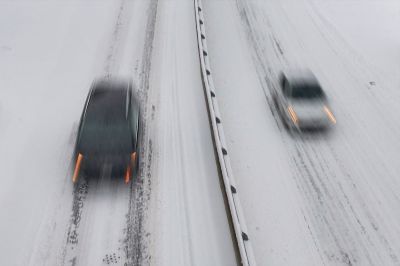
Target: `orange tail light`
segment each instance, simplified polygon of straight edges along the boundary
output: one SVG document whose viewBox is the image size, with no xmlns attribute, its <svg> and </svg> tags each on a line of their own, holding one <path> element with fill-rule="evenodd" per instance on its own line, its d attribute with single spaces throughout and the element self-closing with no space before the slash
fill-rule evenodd
<svg viewBox="0 0 400 266">
<path fill-rule="evenodd" d="M 125 178 L 125 182 L 126 184 L 129 183 L 131 174 L 131 166 L 129 165 L 126 171 Z"/>
<path fill-rule="evenodd" d="M 128 166 L 126 171 L 125 178 L 125 182 L 126 184 L 129 183 L 131 175 L 132 170 L 131 167 L 132 164 L 135 164 L 136 160 L 136 152 L 135 152 L 131 154 L 131 161 Z"/>
<path fill-rule="evenodd" d="M 81 164 L 83 158 L 82 154 L 79 153 L 77 159 L 75 167 L 73 176 L 72 181 L 74 184 L 77 181 L 78 177 Z"/>
<path fill-rule="evenodd" d="M 324 109 L 325 113 L 326 113 L 333 124 L 336 124 L 337 120 L 336 122 L 336 119 L 330 110 L 327 106 L 324 106 Z"/>
<path fill-rule="evenodd" d="M 297 124 L 298 122 L 298 118 L 292 106 L 289 106 L 288 109 L 288 111 L 292 121 L 293 121 L 294 124 Z"/>
</svg>

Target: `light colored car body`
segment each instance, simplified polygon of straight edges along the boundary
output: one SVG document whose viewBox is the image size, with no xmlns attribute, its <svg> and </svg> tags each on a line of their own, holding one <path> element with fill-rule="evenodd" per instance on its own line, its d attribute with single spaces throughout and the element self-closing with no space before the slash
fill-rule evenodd
<svg viewBox="0 0 400 266">
<path fill-rule="evenodd" d="M 336 119 L 332 113 L 325 95 L 319 83 L 310 70 L 298 70 L 296 71 L 286 72 L 281 74 L 280 79 L 280 88 L 273 92 L 274 101 L 285 126 L 289 128 L 295 128 L 299 130 L 304 129 L 324 129 L 336 124 Z"/>
</svg>

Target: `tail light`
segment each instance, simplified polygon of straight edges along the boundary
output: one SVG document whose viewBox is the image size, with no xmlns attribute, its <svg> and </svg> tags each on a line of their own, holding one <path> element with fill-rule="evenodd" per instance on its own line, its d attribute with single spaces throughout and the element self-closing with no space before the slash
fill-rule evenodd
<svg viewBox="0 0 400 266">
<path fill-rule="evenodd" d="M 72 180 L 73 184 L 74 183 L 77 181 L 79 174 L 79 172 L 81 165 L 83 157 L 83 155 L 79 153 L 76 161 L 74 172 Z"/>
<path fill-rule="evenodd" d="M 324 110 L 328 117 L 334 125 L 335 123 L 336 125 L 336 119 L 330 110 L 327 106 L 324 106 Z"/>
<path fill-rule="evenodd" d="M 288 109 L 288 111 L 292 121 L 293 121 L 293 123 L 297 125 L 298 121 L 298 118 L 292 106 L 289 106 Z"/>
<path fill-rule="evenodd" d="M 132 165 L 135 165 L 136 163 L 136 152 L 135 152 L 131 154 L 131 159 L 126 171 L 125 178 L 125 182 L 126 184 L 129 183 L 131 175 L 132 169 Z"/>
</svg>

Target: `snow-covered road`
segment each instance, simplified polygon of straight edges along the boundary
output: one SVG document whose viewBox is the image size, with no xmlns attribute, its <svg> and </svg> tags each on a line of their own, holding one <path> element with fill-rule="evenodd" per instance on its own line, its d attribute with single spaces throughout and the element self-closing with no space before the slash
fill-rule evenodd
<svg viewBox="0 0 400 266">
<path fill-rule="evenodd" d="M 193 2 L 184 0 L 166 1 L 159 1 L 150 83 L 152 94 L 150 105 L 155 115 L 155 127 L 152 131 L 156 133 L 153 140 L 155 157 L 154 164 L 156 168 L 153 173 L 152 186 L 157 192 L 152 200 L 151 209 L 154 214 L 151 232 L 155 234 L 152 239 L 154 244 L 154 264 L 159 265 L 236 265 L 236 259 L 223 199 L 222 189 L 218 175 L 201 78 L 195 26 Z"/>
<path fill-rule="evenodd" d="M 2 213 L 0 221 L 0 265 L 236 265 L 236 258 L 214 155 L 199 67 L 194 15 L 193 2 L 181 0 L 57 1 L 6 1 L 0 1 L 0 159 L 1 163 L 0 184 L 0 206 Z M 105 168 L 97 179 L 81 180 L 75 192 L 71 182 L 70 164 L 78 120 L 90 85 L 95 76 L 115 75 L 133 78 L 144 112 L 141 158 L 139 178 L 128 186 L 111 178 L 110 169 Z"/>
<path fill-rule="evenodd" d="M 0 265 L 235 265 L 237 261 L 217 169 L 199 68 L 193 2 L 184 0 L 53 1 L 3 0 L 0 4 L 0 208 Z M 400 148 L 399 91 L 400 4 L 397 0 L 365 1 L 313 0 L 203 0 L 209 53 L 231 160 L 255 255 L 258 265 L 400 265 L 400 181 Z M 132 78 L 144 109 L 141 159 L 139 177 L 128 186 L 111 178 L 110 169 L 105 167 L 98 178 L 81 181 L 74 192 L 71 182 L 70 164 L 78 120 L 90 85 L 95 76 L 118 75 Z M 283 128 L 270 97 L 270 90 L 276 86 L 279 70 L 292 66 L 311 68 L 327 92 L 339 123 L 331 132 L 291 135 Z"/>
<path fill-rule="evenodd" d="M 400 5 L 398 1 L 380 1 L 260 0 L 204 1 L 209 53 L 233 168 L 258 265 L 399 265 L 400 261 L 400 181 L 400 155 L 399 84 L 399 43 Z M 291 135 L 284 129 L 271 100 L 270 90 L 277 85 L 277 77 L 280 70 L 287 67 L 309 67 L 321 82 L 327 93 L 338 121 L 336 128 L 326 133 Z"/>
</svg>

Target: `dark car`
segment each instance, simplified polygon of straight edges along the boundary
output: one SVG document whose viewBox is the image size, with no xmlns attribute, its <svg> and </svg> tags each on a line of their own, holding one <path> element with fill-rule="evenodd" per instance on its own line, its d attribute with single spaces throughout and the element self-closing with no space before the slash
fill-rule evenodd
<svg viewBox="0 0 400 266">
<path fill-rule="evenodd" d="M 78 179 L 80 170 L 89 175 L 97 175 L 104 164 L 108 164 L 112 165 L 113 172 L 122 175 L 124 174 L 125 182 L 128 183 L 137 167 L 138 157 L 138 139 L 140 110 L 138 102 L 132 93 L 132 82 L 103 78 L 94 81 L 88 94 L 81 118 L 78 131 L 73 160 L 74 161 L 73 182 L 75 183 Z"/>
<path fill-rule="evenodd" d="M 311 71 L 307 70 L 292 70 L 281 73 L 279 82 L 281 87 L 273 93 L 273 98 L 284 125 L 288 128 L 302 129 L 313 128 L 317 128 L 319 129 L 326 128 L 336 123 L 336 119 L 333 114 L 328 104 L 327 98 L 320 84 Z"/>
</svg>

